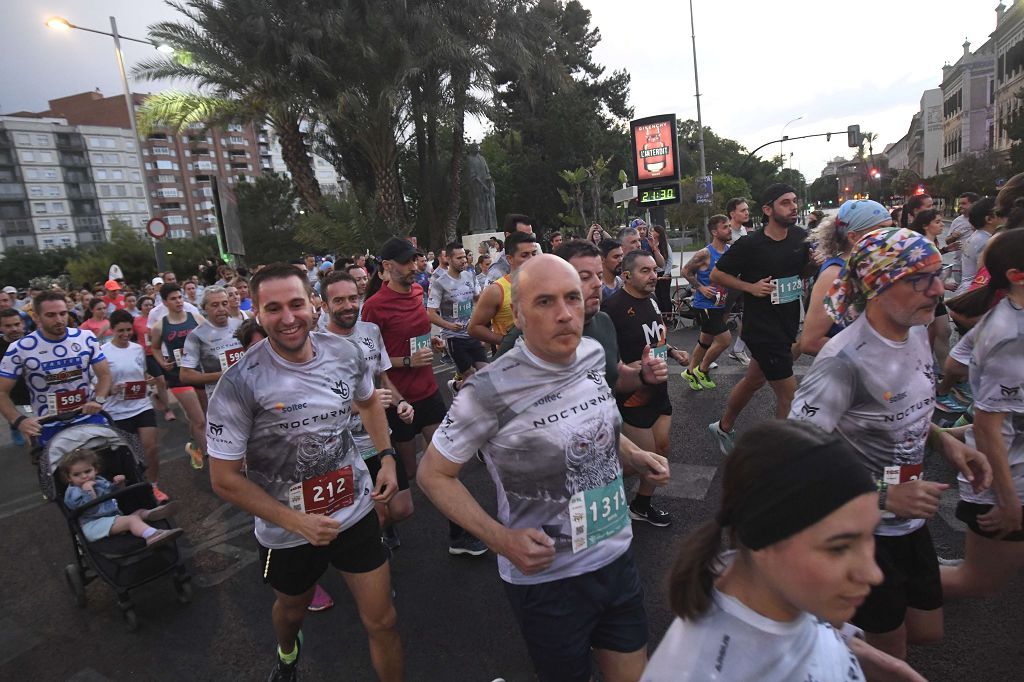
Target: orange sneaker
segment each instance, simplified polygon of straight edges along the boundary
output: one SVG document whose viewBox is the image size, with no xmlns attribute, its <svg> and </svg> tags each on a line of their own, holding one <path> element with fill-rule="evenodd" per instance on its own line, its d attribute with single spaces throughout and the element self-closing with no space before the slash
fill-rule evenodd
<svg viewBox="0 0 1024 682">
<path fill-rule="evenodd" d="M 193 469 L 200 470 L 204 468 L 203 454 L 200 449 L 196 447 L 192 441 L 188 441 L 185 446 L 185 450 L 191 459 L 191 465 Z"/>
<path fill-rule="evenodd" d="M 158 505 L 162 505 L 168 502 L 170 499 L 168 495 L 159 489 L 156 483 L 152 483 L 152 489 L 153 493 Z"/>
</svg>

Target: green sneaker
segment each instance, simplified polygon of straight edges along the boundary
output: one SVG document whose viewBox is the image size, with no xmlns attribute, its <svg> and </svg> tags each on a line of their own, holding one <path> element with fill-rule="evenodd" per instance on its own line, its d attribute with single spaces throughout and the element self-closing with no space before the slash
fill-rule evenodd
<svg viewBox="0 0 1024 682">
<path fill-rule="evenodd" d="M 708 374 L 701 371 L 699 367 L 694 370 L 693 374 L 704 389 L 712 389 L 716 388 L 716 383 L 711 380 Z"/>
<path fill-rule="evenodd" d="M 703 386 L 696 375 L 690 372 L 688 368 L 681 373 L 681 377 L 687 382 L 691 390 L 696 391 L 703 390 Z"/>
</svg>

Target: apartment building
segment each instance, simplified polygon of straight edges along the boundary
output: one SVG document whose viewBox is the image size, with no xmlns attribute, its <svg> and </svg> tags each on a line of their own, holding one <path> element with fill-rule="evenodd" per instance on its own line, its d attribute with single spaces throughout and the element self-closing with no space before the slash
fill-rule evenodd
<svg viewBox="0 0 1024 682">
<path fill-rule="evenodd" d="M 137 150 L 124 144 L 131 139 L 120 139 L 122 145 L 97 157 L 88 149 L 88 135 L 62 118 L 31 116 L 0 116 L 0 249 L 27 247 L 42 249 L 104 241 L 108 235 L 106 228 L 111 218 L 120 217 L 136 227 L 144 227 L 145 204 L 137 202 L 145 197 L 137 164 Z M 122 193 L 133 200 L 120 212 L 120 204 L 109 206 L 110 212 L 104 213 L 92 166 L 94 159 L 107 166 L 107 177 L 113 179 L 115 170 L 120 181 L 102 184 L 114 196 Z M 134 175 L 129 172 L 133 162 L 136 169 Z"/>
<path fill-rule="evenodd" d="M 1007 153 L 1013 141 L 1009 138 L 1007 128 L 1012 117 L 1020 115 L 1023 102 L 1017 95 L 1024 87 L 1024 2 L 1017 0 L 1008 9 L 1001 2 L 997 8 L 997 26 L 991 37 L 994 43 L 995 70 L 994 95 L 994 122 L 993 149 Z"/>
<path fill-rule="evenodd" d="M 995 64 L 995 41 L 990 39 L 977 50 L 972 53 L 969 40 L 963 43 L 963 53 L 955 64 L 944 66 L 941 88 L 943 99 L 943 142 L 940 166 L 943 171 L 964 159 L 966 155 L 979 153 L 992 148 L 994 138 Z"/>
<path fill-rule="evenodd" d="M 263 172 L 274 172 L 290 177 L 290 173 L 285 164 L 282 156 L 280 143 L 277 134 L 267 126 L 262 126 L 259 131 L 258 138 L 260 161 L 260 167 Z M 321 157 L 310 153 L 311 163 L 322 193 L 326 195 L 340 195 L 345 193 L 348 188 L 347 182 L 343 176 L 339 176 L 334 167 L 327 161 Z"/>
</svg>

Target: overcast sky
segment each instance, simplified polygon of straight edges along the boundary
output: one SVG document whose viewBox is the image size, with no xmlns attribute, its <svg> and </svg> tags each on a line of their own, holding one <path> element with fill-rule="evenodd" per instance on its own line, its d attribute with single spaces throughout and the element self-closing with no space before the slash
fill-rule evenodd
<svg viewBox="0 0 1024 682">
<path fill-rule="evenodd" d="M 924 89 L 940 85 L 942 65 L 960 58 L 965 37 L 977 49 L 994 29 L 996 0 L 810 0 L 694 0 L 703 122 L 721 135 L 738 140 L 750 149 L 780 136 L 786 121 L 803 116 L 785 130 L 789 136 L 841 130 L 854 123 L 879 135 L 878 151 L 904 135 Z M 62 33 L 46 28 L 46 16 L 59 15 L 80 26 L 109 31 L 109 14 L 115 14 L 121 34 L 145 39 L 147 25 L 178 14 L 158 0 L 7 0 L 1 30 L 0 112 L 46 109 L 48 99 L 99 88 L 108 96 L 122 93 L 110 38 L 77 31 Z M 680 0 L 583 0 L 603 38 L 596 50 L 596 60 L 610 69 L 625 68 L 632 74 L 631 100 L 637 117 L 673 112 L 682 118 L 696 118 L 688 4 Z M 812 140 L 789 143 L 793 166 L 813 180 L 832 156 L 848 154 L 844 137 L 833 137 L 831 142 Z M 128 66 L 153 53 L 144 45 L 125 43 Z M 478 138 L 484 126 L 471 121 L 468 133 Z M 143 92 L 160 88 L 145 82 L 132 87 Z"/>
</svg>

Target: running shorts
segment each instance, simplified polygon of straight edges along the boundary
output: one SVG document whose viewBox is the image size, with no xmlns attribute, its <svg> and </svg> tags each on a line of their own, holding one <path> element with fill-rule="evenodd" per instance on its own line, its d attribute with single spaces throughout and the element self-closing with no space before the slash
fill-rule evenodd
<svg viewBox="0 0 1024 682">
<path fill-rule="evenodd" d="M 414 410 L 414 418 L 411 424 L 404 423 L 398 416 L 396 406 L 389 407 L 386 412 L 391 433 L 391 439 L 393 443 L 403 443 L 411 441 L 427 427 L 440 424 L 447 413 L 447 407 L 444 402 L 439 391 L 435 392 L 426 398 L 411 403 Z"/>
<path fill-rule="evenodd" d="M 943 596 L 938 562 L 930 533 L 926 525 L 910 534 L 902 536 L 875 536 L 875 559 L 884 576 L 881 584 L 873 587 L 868 597 L 854 615 L 852 622 L 866 632 L 878 634 L 890 632 L 902 626 L 908 607 L 929 612 L 943 606 Z"/>
<path fill-rule="evenodd" d="M 792 349 L 789 344 L 779 343 L 757 344 L 745 339 L 751 355 L 757 362 L 766 379 L 770 381 L 777 381 L 787 379 L 793 376 L 793 362 Z"/>
<path fill-rule="evenodd" d="M 996 539 L 997 534 L 988 531 L 982 530 L 978 524 L 977 517 L 985 514 L 993 508 L 994 505 L 973 503 L 962 500 L 958 502 L 955 513 L 956 518 L 960 520 L 966 524 L 972 532 L 985 538 Z M 1019 542 L 1024 541 L 1024 531 L 1015 531 L 997 539 L 1012 542 Z"/>
<path fill-rule="evenodd" d="M 409 489 L 409 480 L 401 457 L 396 454 L 393 458 L 395 461 L 395 468 L 398 487 L 399 491 Z M 377 475 L 381 468 L 381 459 L 379 454 L 376 454 L 364 460 L 370 474 L 375 486 Z"/>
<path fill-rule="evenodd" d="M 694 309 L 695 317 L 702 333 L 714 336 L 721 334 L 727 330 L 727 326 L 725 320 L 725 307 L 718 308 Z"/>
<path fill-rule="evenodd" d="M 131 417 L 114 421 L 115 426 L 123 431 L 134 434 L 138 433 L 138 428 L 156 427 L 156 421 L 154 409 L 148 409 L 140 413 Z"/>
<path fill-rule="evenodd" d="M 269 549 L 258 543 L 260 566 L 263 573 L 263 581 L 277 591 L 287 595 L 295 596 L 303 594 L 312 588 L 330 565 L 344 573 L 369 573 L 387 562 L 387 554 L 381 540 L 381 533 L 376 512 L 371 508 L 359 522 L 339 534 L 336 539 L 326 546 L 314 546 L 308 543 L 285 549 Z"/>
<path fill-rule="evenodd" d="M 470 369 L 477 363 L 488 363 L 486 348 L 478 339 L 453 337 L 446 340 L 448 351 L 459 373 L 463 374 Z"/>
<path fill-rule="evenodd" d="M 636 652 L 646 646 L 648 641 L 648 628 L 641 583 L 631 550 L 627 550 L 623 555 L 602 568 L 580 575 L 539 584 L 519 585 L 502 582 L 530 654 L 538 679 L 542 682 L 589 682 L 592 678 L 592 649 L 601 649 L 622 653 Z"/>
<path fill-rule="evenodd" d="M 162 367 L 157 362 L 152 355 L 147 354 L 145 357 L 146 367 L 146 371 L 150 376 L 157 378 L 165 375 L 166 374 Z"/>
</svg>

